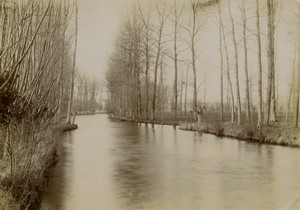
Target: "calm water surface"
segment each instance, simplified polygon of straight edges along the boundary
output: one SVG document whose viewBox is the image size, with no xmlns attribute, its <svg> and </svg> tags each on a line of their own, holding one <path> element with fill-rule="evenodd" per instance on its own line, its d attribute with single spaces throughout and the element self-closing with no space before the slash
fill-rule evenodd
<svg viewBox="0 0 300 210">
<path fill-rule="evenodd" d="M 174 130 L 171 126 L 158 126 L 154 127 L 110 120 L 106 115 L 97 115 L 93 116 L 80 116 L 77 120 L 80 129 L 62 135 L 61 158 L 54 170 L 54 178 L 50 181 L 48 190 L 44 193 L 40 209 L 46 210 L 175 210 L 210 209 L 214 210 L 223 209 L 260 209 L 264 210 L 289 209 L 300 209 L 300 150 L 286 147 L 253 144 L 187 131 Z"/>
</svg>

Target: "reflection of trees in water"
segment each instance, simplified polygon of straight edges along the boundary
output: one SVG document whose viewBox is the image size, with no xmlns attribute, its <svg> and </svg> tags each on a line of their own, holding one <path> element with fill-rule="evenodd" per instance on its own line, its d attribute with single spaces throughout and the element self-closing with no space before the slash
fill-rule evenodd
<svg viewBox="0 0 300 210">
<path fill-rule="evenodd" d="M 67 184 L 71 181 L 69 180 L 74 180 L 73 175 L 74 168 L 69 166 L 74 166 L 68 162 L 73 159 L 72 152 L 73 132 L 65 132 L 61 134 L 58 140 L 59 142 L 57 145 L 57 151 L 59 158 L 59 160 L 49 172 L 50 179 L 48 183 L 47 190 L 43 194 L 41 199 L 42 201 L 42 206 L 36 206 L 32 209 L 51 210 L 62 210 L 66 208 L 64 208 L 65 196 L 68 191 L 66 188 L 70 185 Z"/>
<path fill-rule="evenodd" d="M 141 139 L 140 129 L 137 127 L 126 127 L 119 132 L 120 137 L 118 141 L 116 141 L 116 146 L 117 150 L 114 151 L 114 155 L 116 156 L 116 160 L 114 166 L 114 176 L 121 199 L 124 199 L 125 203 L 129 205 L 138 207 L 149 199 L 149 194 L 152 183 L 151 178 L 151 174 L 148 173 L 147 168 L 149 160 L 148 152 L 144 151 L 143 146 L 145 146 L 142 141 L 147 140 L 147 136 L 142 136 L 146 138 Z"/>
</svg>

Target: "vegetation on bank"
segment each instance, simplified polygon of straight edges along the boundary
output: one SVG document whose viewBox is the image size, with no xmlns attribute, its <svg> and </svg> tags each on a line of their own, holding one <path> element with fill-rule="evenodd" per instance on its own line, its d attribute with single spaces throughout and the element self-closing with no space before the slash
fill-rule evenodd
<svg viewBox="0 0 300 210">
<path fill-rule="evenodd" d="M 225 113 L 224 118 L 227 122 L 221 123 L 218 112 L 209 112 L 204 115 L 202 122 L 198 122 L 193 119 L 193 115 L 179 115 L 175 122 L 172 114 L 166 114 L 162 116 L 156 116 L 156 120 L 139 119 L 135 119 L 117 116 L 110 115 L 111 118 L 123 121 L 139 123 L 165 125 L 179 126 L 180 130 L 194 131 L 212 134 L 221 137 L 230 137 L 234 138 L 238 140 L 244 140 L 249 142 L 267 144 L 287 146 L 294 147 L 300 147 L 300 128 L 294 128 L 292 124 L 288 123 L 287 125 L 284 121 L 285 115 L 279 115 L 277 119 L 280 120 L 271 124 L 273 125 L 265 126 L 260 130 L 257 126 L 255 117 L 253 118 L 254 122 L 251 124 L 246 121 L 245 117 L 245 113 L 243 113 L 242 118 L 242 124 L 240 125 L 230 122 L 230 113 Z"/>
<path fill-rule="evenodd" d="M 3 210 L 15 210 L 20 209 L 20 205 L 19 204 L 9 191 L 0 188 L 0 209 Z"/>
<path fill-rule="evenodd" d="M 15 210 L 20 209 L 27 209 L 39 200 L 40 193 L 46 186 L 47 169 L 58 158 L 55 152 L 59 134 L 64 131 L 76 129 L 74 112 L 94 112 L 98 105 L 95 100 L 99 88 L 96 83 L 82 77 L 75 72 L 77 40 L 78 11 L 76 0 L 42 0 L 19 1 L 9 0 L 0 0 L 0 138 L 0 192 L 6 198 L 0 199 L 0 206 L 11 207 Z"/>
<path fill-rule="evenodd" d="M 58 137 L 62 131 L 75 128 L 72 115 L 73 109 L 72 105 L 73 97 L 76 49 L 76 33 L 73 29 L 76 25 L 76 5 L 66 0 L 53 1 L 49 0 L 41 1 L 36 0 L 24 1 L 0 0 L 0 120 L 0 207 L 11 209 L 27 209 L 34 203 L 38 201 L 40 192 L 46 187 L 46 175 L 48 167 L 53 163 Z"/>
<path fill-rule="evenodd" d="M 180 123 L 179 129 L 184 130 L 195 131 L 212 134 L 222 137 L 230 137 L 234 138 L 238 140 L 245 140 L 249 142 L 277 145 L 296 147 L 300 147 L 300 128 L 296 129 L 292 127 L 284 127 L 279 125 L 267 126 L 257 130 L 257 126 L 247 125 L 237 125 L 229 122 L 224 124 L 207 122 L 195 123 L 188 122 Z"/>
<path fill-rule="evenodd" d="M 106 82 L 109 97 L 108 104 L 108 111 L 122 120 L 150 123 L 165 124 L 179 124 L 181 115 L 193 114 L 181 127 L 215 134 L 268 143 L 290 145 L 296 145 L 299 123 L 300 68 L 299 63 L 300 36 L 290 37 L 285 30 L 281 30 L 284 24 L 282 16 L 289 22 L 289 30 L 295 34 L 299 34 L 300 4 L 288 2 L 282 0 L 248 1 L 243 0 L 235 1 L 224 1 L 214 0 L 193 1 L 184 0 L 180 1 L 158 0 L 142 2 L 134 3 L 127 16 L 123 20 L 107 67 Z M 283 7 L 297 8 L 293 16 L 286 12 Z M 274 55 L 284 53 L 287 49 L 290 59 Z M 280 47 L 283 42 L 287 44 L 285 49 Z M 167 112 L 172 120 L 164 118 Z"/>
</svg>

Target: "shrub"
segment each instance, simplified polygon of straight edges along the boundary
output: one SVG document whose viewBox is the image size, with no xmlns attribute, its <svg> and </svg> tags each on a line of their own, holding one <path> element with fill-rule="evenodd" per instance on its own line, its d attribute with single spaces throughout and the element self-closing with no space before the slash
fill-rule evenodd
<svg viewBox="0 0 300 210">
<path fill-rule="evenodd" d="M 251 125 L 246 125 L 244 128 L 246 137 L 249 139 L 254 139 L 254 138 L 256 131 L 255 132 L 256 129 Z"/>
<path fill-rule="evenodd" d="M 216 127 L 216 135 L 219 136 L 224 136 L 225 135 L 224 131 L 224 127 L 220 124 L 219 123 Z"/>
</svg>

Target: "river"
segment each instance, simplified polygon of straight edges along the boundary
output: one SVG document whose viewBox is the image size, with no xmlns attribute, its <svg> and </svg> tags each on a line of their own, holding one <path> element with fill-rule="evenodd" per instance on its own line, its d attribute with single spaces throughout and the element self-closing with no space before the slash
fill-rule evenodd
<svg viewBox="0 0 300 210">
<path fill-rule="evenodd" d="M 300 194 L 300 149 L 268 145 L 261 145 L 203 134 L 175 129 L 171 126 L 149 126 L 111 120 L 105 115 L 96 115 L 92 116 L 81 116 L 77 118 L 78 129 L 61 135 L 61 158 L 53 170 L 53 176 L 46 191 L 43 195 L 40 209 L 46 210 L 175 210 L 210 209 L 214 210 L 223 209 L 260 209 L 264 210 L 289 209 L 298 209 Z"/>
</svg>

